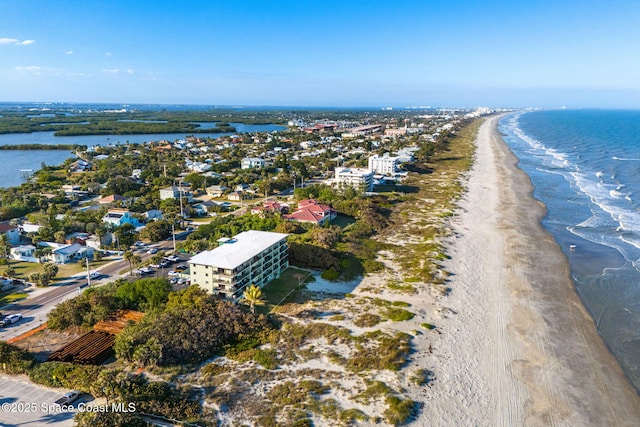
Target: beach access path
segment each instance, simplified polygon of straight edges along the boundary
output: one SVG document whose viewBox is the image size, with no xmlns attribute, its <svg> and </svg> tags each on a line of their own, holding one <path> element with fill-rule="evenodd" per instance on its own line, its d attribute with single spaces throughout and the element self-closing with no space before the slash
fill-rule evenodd
<svg viewBox="0 0 640 427">
<path fill-rule="evenodd" d="M 594 425 L 638 425 L 640 421 L 640 398 L 596 332 L 593 321 L 582 305 L 572 283 L 566 258 L 549 233 L 540 225 L 546 208 L 532 197 L 532 187 L 528 176 L 517 168 L 517 160 L 496 130 L 500 116 L 487 118 L 478 131 L 475 163 L 468 176 L 468 190 L 460 201 L 458 213 L 452 220 L 453 233 L 447 244 L 450 259 L 444 267 L 451 273 L 450 295 L 440 303 L 456 314 L 442 319 L 440 328 L 442 333 L 434 347 L 437 377 L 418 423 L 427 422 L 431 425 L 481 425 L 504 426 L 530 425 L 559 426 Z"/>
</svg>

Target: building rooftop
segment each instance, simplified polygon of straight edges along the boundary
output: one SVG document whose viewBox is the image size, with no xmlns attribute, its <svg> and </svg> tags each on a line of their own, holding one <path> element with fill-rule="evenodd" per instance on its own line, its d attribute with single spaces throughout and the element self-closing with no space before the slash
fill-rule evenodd
<svg viewBox="0 0 640 427">
<path fill-rule="evenodd" d="M 198 254 L 191 258 L 188 262 L 192 264 L 207 265 L 227 269 L 234 269 L 271 246 L 286 238 L 289 234 L 250 230 L 241 233 L 228 240 L 220 246 L 210 251 L 205 251 Z"/>
</svg>

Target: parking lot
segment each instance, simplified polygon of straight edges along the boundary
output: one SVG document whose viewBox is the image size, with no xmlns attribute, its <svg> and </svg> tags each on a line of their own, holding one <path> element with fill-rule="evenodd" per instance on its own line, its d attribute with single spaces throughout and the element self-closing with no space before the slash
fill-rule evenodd
<svg viewBox="0 0 640 427">
<path fill-rule="evenodd" d="M 57 390 L 30 384 L 15 378 L 11 378 L 0 375 L 0 425 L 4 427 L 25 426 L 52 426 L 61 427 L 72 426 L 75 413 L 71 411 L 62 411 L 57 407 L 52 403 L 65 392 Z"/>
</svg>

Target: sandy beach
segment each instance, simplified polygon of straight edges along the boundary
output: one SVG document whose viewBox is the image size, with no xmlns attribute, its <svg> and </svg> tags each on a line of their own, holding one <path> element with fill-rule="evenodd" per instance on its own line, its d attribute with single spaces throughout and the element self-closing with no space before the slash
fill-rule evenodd
<svg viewBox="0 0 640 427">
<path fill-rule="evenodd" d="M 433 343 L 433 353 L 424 356 L 422 363 L 433 365 L 437 374 L 417 423 L 421 425 L 479 425 L 494 426 L 539 425 L 575 426 L 582 425 L 638 425 L 640 421 L 640 398 L 596 332 L 593 321 L 582 305 L 570 279 L 567 260 L 550 235 L 539 223 L 545 212 L 544 206 L 532 197 L 532 188 L 528 176 L 517 168 L 517 160 L 497 132 L 498 117 L 491 117 L 481 126 L 477 139 L 476 161 L 468 177 L 467 190 L 452 221 L 453 235 L 447 244 L 450 257 L 445 267 L 452 273 L 449 296 L 434 303 L 438 312 L 456 313 L 439 319 L 440 334 Z"/>
</svg>

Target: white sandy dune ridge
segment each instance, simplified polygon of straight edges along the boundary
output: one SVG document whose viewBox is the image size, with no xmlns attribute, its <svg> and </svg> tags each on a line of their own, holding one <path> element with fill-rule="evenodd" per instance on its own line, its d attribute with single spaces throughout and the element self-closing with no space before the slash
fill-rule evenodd
<svg viewBox="0 0 640 427">
<path fill-rule="evenodd" d="M 318 378 L 331 389 L 316 402 L 319 406 L 333 400 L 340 409 L 360 411 L 368 416 L 355 425 L 388 425 L 385 413 L 388 406 L 384 396 L 358 399 L 372 381 L 382 383 L 403 399 L 410 399 L 419 405 L 409 425 L 421 426 L 640 426 L 640 398 L 596 332 L 592 319 L 583 308 L 571 282 L 566 258 L 540 223 L 545 207 L 533 199 L 529 178 L 516 167 L 517 161 L 497 133 L 498 116 L 489 118 L 479 128 L 474 166 L 465 178 L 467 188 L 451 221 L 451 232 L 444 243 L 449 257 L 443 267 L 450 275 L 446 285 L 451 291 L 445 296 L 441 285 L 417 282 L 413 293 L 392 288 L 389 284 L 408 285 L 399 254 L 393 250 L 380 251 L 378 258 L 386 267 L 382 271 L 339 286 L 319 280 L 308 285 L 312 298 L 282 307 L 279 313 L 294 323 L 309 326 L 317 322 L 344 328 L 356 337 L 375 330 L 391 335 L 401 332 L 412 336 L 410 361 L 398 371 L 377 368 L 353 373 L 336 359 L 348 360 L 355 352 L 353 342 L 315 338 L 296 350 L 299 356 L 271 371 L 229 361 L 228 366 L 241 368 L 215 384 L 223 393 L 231 383 L 241 384 L 235 390 L 245 394 L 241 404 L 224 411 L 217 405 L 222 426 L 255 419 L 256 413 L 244 413 L 247 407 L 263 408 L 266 395 L 278 385 Z M 404 304 L 416 316 L 406 321 L 384 320 L 373 326 L 356 326 L 356 319 L 366 314 L 380 314 L 387 306 L 376 306 L 375 301 Z M 421 243 L 420 224 L 425 223 L 419 212 L 399 218 L 406 223 L 387 238 L 397 244 Z M 336 420 L 313 413 L 314 426 L 340 425 Z M 412 377 L 422 370 L 428 372 L 428 380 L 416 382 Z M 264 379 L 256 382 L 255 375 L 262 375 Z"/>
<path fill-rule="evenodd" d="M 615 360 L 596 333 L 592 320 L 582 306 L 570 279 L 566 259 L 549 234 L 540 224 L 545 208 L 532 198 L 530 180 L 516 165 L 517 160 L 502 140 L 496 128 L 499 117 L 491 117 L 481 126 L 477 139 L 476 159 L 468 178 L 468 190 L 459 205 L 458 214 L 452 219 L 453 235 L 447 245 L 447 252 L 451 257 L 444 266 L 452 273 L 450 284 L 451 294 L 443 299 L 435 299 L 424 309 L 456 314 L 441 317 L 438 324 L 439 336 L 429 338 L 430 348 L 422 348 L 419 337 L 413 342 L 417 347 L 415 360 L 435 372 L 437 377 L 425 396 L 424 389 L 409 390 L 409 396 L 425 403 L 414 425 L 460 426 L 464 425 L 495 426 L 539 425 L 573 426 L 640 425 L 640 399 Z M 419 301 L 410 301 L 415 309 Z"/>
</svg>

